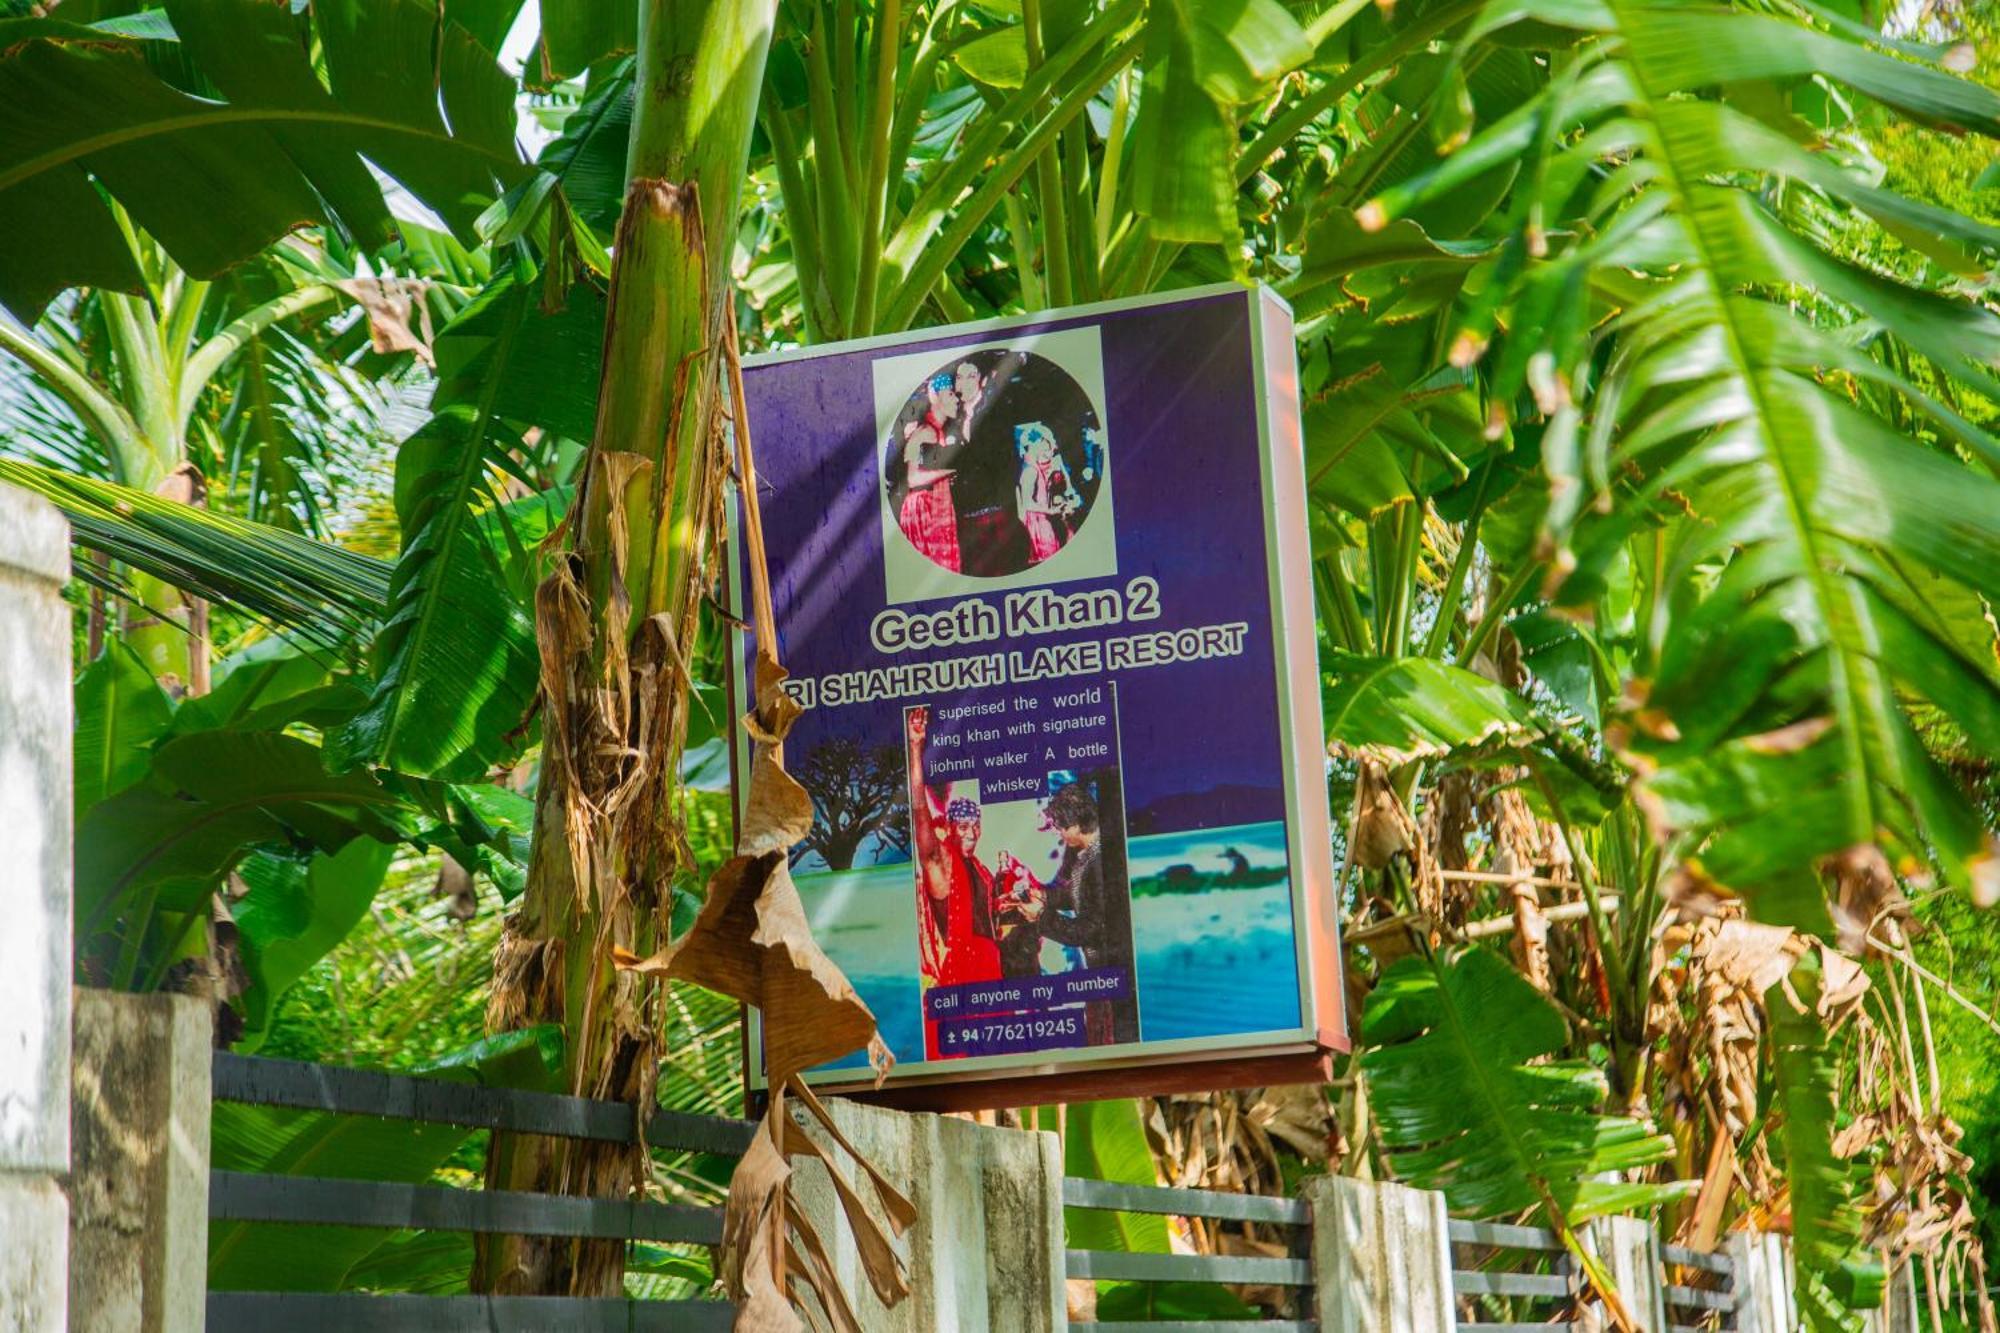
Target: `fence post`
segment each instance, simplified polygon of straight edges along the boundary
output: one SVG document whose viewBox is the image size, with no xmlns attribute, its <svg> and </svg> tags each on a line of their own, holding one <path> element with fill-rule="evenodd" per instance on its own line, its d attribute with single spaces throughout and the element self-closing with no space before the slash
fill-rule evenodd
<svg viewBox="0 0 2000 1333">
<path fill-rule="evenodd" d="M 1736 1333 L 1791 1333 L 1797 1323 L 1797 1309 L 1792 1286 L 1792 1272 L 1787 1238 L 1778 1232 L 1738 1231 L 1729 1235 L 1726 1249 L 1735 1267 L 1735 1290 L 1737 1294 Z"/>
<path fill-rule="evenodd" d="M 1606 1216 L 1587 1223 L 1582 1232 L 1583 1245 L 1603 1263 L 1625 1307 L 1645 1333 L 1664 1333 L 1668 1326 L 1663 1287 L 1664 1267 L 1657 1230 L 1648 1220 L 1623 1216 Z M 1601 1306 L 1588 1306 L 1589 1318 L 1600 1326 L 1603 1322 Z"/>
<path fill-rule="evenodd" d="M 1448 1220 L 1444 1195 L 1397 1184 L 1328 1176 L 1308 1179 L 1304 1193 L 1312 1214 L 1312 1257 L 1320 1333 L 1449 1333 L 1456 1326 Z"/>
<path fill-rule="evenodd" d="M 65 1326 L 68 1209 L 57 1180 L 69 1164 L 69 994 L 71 971 L 71 615 L 61 595 L 69 573 L 68 527 L 54 508 L 37 497 L 0 484 L 0 903 L 6 906 L 0 929 L 0 1238 L 0 1333 L 47 1333 Z"/>
<path fill-rule="evenodd" d="M 912 1294 L 891 1311 L 883 1308 L 865 1282 L 857 1253 L 821 1164 L 794 1157 L 796 1198 L 821 1235 L 866 1333 L 925 1333 L 946 1329 L 1002 1329 L 1024 1333 L 1062 1333 L 1066 1328 L 1061 1158 L 1054 1134 L 980 1126 L 968 1120 L 902 1112 L 833 1099 L 828 1102 L 836 1123 L 849 1140 L 914 1201 L 919 1219 L 897 1246 L 907 1262 Z M 807 1130 L 824 1142 L 817 1125 Z"/>
<path fill-rule="evenodd" d="M 212 1018 L 207 1002 L 182 995 L 140 995 L 81 989 L 75 992 L 72 1117 L 74 1145 L 70 1187 L 70 1328 L 78 1333 L 201 1333 L 204 1319 L 208 1221 Z"/>
<path fill-rule="evenodd" d="M 1864 1312 L 1864 1323 L 1867 1333 L 1919 1333 L 1923 1326 L 1920 1320 L 1913 1261 L 1907 1260 L 1900 1265 L 1890 1268 L 1885 1282 L 1882 1304 L 1877 1308 Z"/>
</svg>

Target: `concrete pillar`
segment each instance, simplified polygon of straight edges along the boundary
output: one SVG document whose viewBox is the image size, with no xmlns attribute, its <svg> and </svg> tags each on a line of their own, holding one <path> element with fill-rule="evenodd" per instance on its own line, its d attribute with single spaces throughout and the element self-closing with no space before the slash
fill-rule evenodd
<svg viewBox="0 0 2000 1333">
<path fill-rule="evenodd" d="M 212 1017 L 207 1002 L 190 996 L 79 990 L 75 993 L 75 1039 L 73 1053 L 73 1163 L 69 1179 L 70 1221 L 69 1328 L 75 1333 L 201 1333 L 204 1323 L 211 1093 Z"/>
<path fill-rule="evenodd" d="M 56 1180 L 69 1160 L 69 992 L 71 976 L 71 614 L 60 593 L 69 573 L 68 528 L 57 510 L 40 498 L 0 484 L 0 900 L 6 914 L 0 928 L 0 1239 L 0 1333 L 47 1333 L 65 1326 L 66 1204 Z"/>
<path fill-rule="evenodd" d="M 1304 1193 L 1312 1212 L 1312 1256 L 1319 1327 L 1322 1333 L 1449 1333 L 1456 1327 L 1446 1204 L 1442 1194 L 1401 1185 L 1329 1176 L 1308 1179 Z"/>
<path fill-rule="evenodd" d="M 1726 1250 L 1735 1266 L 1735 1288 L 1738 1295 L 1736 1333 L 1793 1333 L 1798 1320 L 1788 1239 L 1782 1234 L 1740 1230 L 1729 1235 Z"/>
<path fill-rule="evenodd" d="M 1618 1216 L 1595 1219 L 1583 1227 L 1581 1238 L 1584 1246 L 1603 1263 L 1625 1307 L 1645 1333 L 1665 1333 L 1669 1326 L 1663 1292 L 1664 1267 L 1657 1230 L 1644 1219 Z M 1604 1326 L 1602 1307 L 1594 1304 L 1587 1307 L 1587 1326 Z"/>
<path fill-rule="evenodd" d="M 864 1329 L 871 1333 L 927 1333 L 948 1329 L 1060 1333 L 1065 1329 L 1061 1154 L 1054 1134 L 987 1127 L 962 1119 L 901 1112 L 834 1099 L 827 1103 L 841 1132 L 914 1202 L 919 1219 L 897 1245 L 908 1267 L 912 1295 L 893 1309 L 883 1309 L 866 1282 L 856 1249 L 822 1165 L 808 1158 L 795 1157 L 795 1197 L 820 1234 Z M 873 1207 L 868 1183 L 848 1166 L 848 1178 Z M 815 1124 L 808 1129 L 823 1144 L 827 1139 Z"/>
</svg>

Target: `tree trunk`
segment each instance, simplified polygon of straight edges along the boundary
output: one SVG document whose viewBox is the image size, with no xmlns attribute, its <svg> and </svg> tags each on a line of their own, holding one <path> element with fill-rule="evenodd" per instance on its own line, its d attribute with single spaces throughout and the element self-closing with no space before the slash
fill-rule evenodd
<svg viewBox="0 0 2000 1333">
<path fill-rule="evenodd" d="M 488 1021 L 495 1031 L 553 1022 L 564 1029 L 566 1087 L 575 1094 L 650 1105 L 658 1061 L 657 983 L 615 969 L 612 949 L 647 955 L 669 934 L 672 878 L 687 865 L 672 806 L 684 733 L 688 680 L 684 667 L 718 529 L 725 462 L 720 430 L 722 322 L 732 316 L 726 267 L 776 0 L 640 0 L 639 65 L 625 204 L 617 233 L 595 433 L 561 556 L 535 595 L 542 668 L 543 757 L 528 887 L 500 945 Z M 488 1161 L 488 1187 L 622 1198 L 644 1189 L 646 1154 L 620 1146 L 497 1135 Z M 497 1292 L 615 1296 L 622 1290 L 622 1244 L 509 1237 L 482 1244 L 474 1286 Z"/>
<path fill-rule="evenodd" d="M 204 695 L 209 691 L 208 603 L 142 571 L 132 570 L 127 573 L 136 605 L 128 604 L 124 625 L 124 639 L 165 689 L 176 698 Z M 155 495 L 197 508 L 206 507 L 206 482 L 192 462 L 182 461 L 150 486 Z"/>
</svg>

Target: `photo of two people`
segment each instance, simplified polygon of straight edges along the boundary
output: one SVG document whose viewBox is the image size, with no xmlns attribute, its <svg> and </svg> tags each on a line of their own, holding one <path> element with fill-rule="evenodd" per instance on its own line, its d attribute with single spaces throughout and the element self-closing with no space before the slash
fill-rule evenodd
<svg viewBox="0 0 2000 1333">
<path fill-rule="evenodd" d="M 1109 969 L 1132 973 L 1133 947 L 1122 794 L 1117 768 L 1051 772 L 1035 798 L 982 804 L 976 779 L 935 779 L 928 707 L 905 710 L 912 859 L 914 863 L 920 975 L 923 989 Z M 1129 982 L 1122 998 L 1088 1001 L 1083 1006 L 1087 1046 L 1134 1042 L 1139 1034 L 1135 989 Z M 937 1058 L 934 1024 L 926 1021 L 927 1056 Z"/>
<path fill-rule="evenodd" d="M 1081 529 L 1096 501 L 1105 470 L 1101 427 L 1088 395 L 1074 377 L 1053 359 L 1033 352 L 990 348 L 969 351 L 939 366 L 909 393 L 884 442 L 883 475 L 890 509 L 903 536 L 931 564 L 955 574 L 999 578 L 1039 565 L 1064 549 Z"/>
</svg>

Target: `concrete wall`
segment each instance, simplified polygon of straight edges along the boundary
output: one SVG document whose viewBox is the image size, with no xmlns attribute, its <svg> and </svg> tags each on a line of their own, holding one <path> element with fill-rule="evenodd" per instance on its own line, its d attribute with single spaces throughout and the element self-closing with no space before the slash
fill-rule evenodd
<svg viewBox="0 0 2000 1333">
<path fill-rule="evenodd" d="M 212 1018 L 207 1002 L 189 996 L 78 990 L 75 995 L 73 1162 L 69 1180 L 70 1218 L 69 1325 L 73 1333 L 201 1333 L 204 1322 L 210 1145 Z"/>
<path fill-rule="evenodd" d="M 71 615 L 60 595 L 69 570 L 68 528 L 58 512 L 39 498 L 0 484 L 0 901 L 5 914 L 0 926 L 0 1238 L 0 1333 L 47 1333 L 65 1327 L 66 1205 L 55 1178 L 67 1169 L 70 1145 L 68 1117 L 71 949 Z"/>
<path fill-rule="evenodd" d="M 1443 1194 L 1399 1185 L 1328 1176 L 1307 1180 L 1304 1194 L 1312 1213 L 1312 1256 L 1316 1286 L 1317 1316 L 1322 1333 L 1447 1333 L 1455 1327 L 1448 1220 Z"/>
<path fill-rule="evenodd" d="M 1643 1219 L 1627 1217 L 1606 1217 L 1593 1220 L 1583 1228 L 1583 1245 L 1602 1262 L 1628 1312 L 1644 1330 L 1664 1330 L 1669 1327 L 1662 1280 L 1664 1271 L 1659 1234 L 1653 1225 Z M 1590 1305 L 1582 1322 L 1586 1328 L 1602 1328 L 1608 1325 L 1602 1305 Z"/>
<path fill-rule="evenodd" d="M 1011 1333 L 1057 1333 L 1065 1328 L 1060 1156 L 1055 1135 L 985 1127 L 960 1119 L 900 1112 L 836 1100 L 827 1103 L 841 1132 L 911 1198 L 919 1214 L 916 1224 L 897 1244 L 911 1274 L 911 1296 L 886 1311 L 869 1288 L 823 1166 L 807 1158 L 794 1157 L 796 1198 L 819 1233 L 868 1333 L 934 1333 L 939 1330 L 1007 1330 Z M 865 1180 L 849 1178 L 873 1204 Z"/>
</svg>

